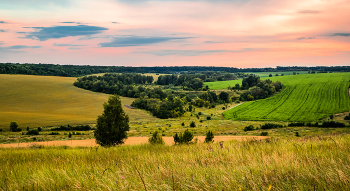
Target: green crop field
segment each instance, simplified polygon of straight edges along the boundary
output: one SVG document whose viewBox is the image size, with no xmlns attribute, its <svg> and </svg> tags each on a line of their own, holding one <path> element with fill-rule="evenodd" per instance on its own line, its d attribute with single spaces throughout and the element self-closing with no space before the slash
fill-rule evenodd
<svg viewBox="0 0 350 191">
<path fill-rule="evenodd" d="M 212 90 L 216 90 L 227 89 L 228 86 L 232 86 L 231 87 L 235 86 L 237 83 L 241 85 L 242 80 L 240 79 L 236 80 L 223 81 L 209 82 L 204 82 L 204 85 L 208 85 L 208 87 Z M 275 77 L 276 74 L 280 74 L 278 75 L 284 74 L 284 76 L 286 76 L 293 75 L 293 71 L 289 72 L 264 72 L 250 73 L 248 74 L 253 74 L 258 75 L 262 78 L 266 78 L 270 76 L 268 75 L 271 74 Z M 305 71 L 297 71 L 297 73 L 302 74 L 306 74 L 309 72 Z"/>
<path fill-rule="evenodd" d="M 0 128 L 7 129 L 11 121 L 16 121 L 21 128 L 42 126 L 88 124 L 95 123 L 98 115 L 101 115 L 103 110 L 102 104 L 107 101 L 109 95 L 105 94 L 92 92 L 75 87 L 73 83 L 77 78 L 65 77 L 43 76 L 17 75 L 0 75 L 0 87 L 1 91 L 0 98 Z M 122 107 L 130 117 L 130 121 L 149 121 L 156 118 L 141 110 L 130 109 Z M 122 98 L 122 105 L 126 104 L 130 105 L 134 99 L 132 98 Z"/>
<path fill-rule="evenodd" d="M 281 121 L 316 121 L 333 114 L 350 111 L 349 88 L 350 73 L 327 73 L 325 74 L 312 74 L 296 75 L 275 77 L 269 78 L 273 81 L 281 81 L 285 86 L 284 90 L 278 94 L 267 99 L 259 100 L 246 103 L 238 106 L 223 113 L 226 119 L 241 120 L 258 120 Z"/>
</svg>

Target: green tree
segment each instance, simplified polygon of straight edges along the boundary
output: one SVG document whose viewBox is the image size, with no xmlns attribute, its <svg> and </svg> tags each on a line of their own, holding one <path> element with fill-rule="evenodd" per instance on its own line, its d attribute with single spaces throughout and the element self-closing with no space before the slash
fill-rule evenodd
<svg viewBox="0 0 350 191">
<path fill-rule="evenodd" d="M 11 122 L 10 125 L 10 129 L 12 132 L 16 132 L 18 127 L 18 124 L 15 122 Z"/>
<path fill-rule="evenodd" d="M 156 131 L 153 133 L 153 134 L 148 140 L 149 143 L 154 145 L 157 144 L 162 144 L 164 145 L 165 143 L 160 132 Z"/>
<path fill-rule="evenodd" d="M 214 135 L 212 131 L 208 131 L 206 134 L 205 141 L 205 143 L 210 143 L 214 142 L 213 138 L 214 140 Z"/>
<path fill-rule="evenodd" d="M 190 127 L 194 128 L 195 126 L 196 128 L 195 122 L 192 121 L 190 124 Z"/>
<path fill-rule="evenodd" d="M 114 95 L 109 97 L 108 102 L 103 104 L 104 110 L 102 115 L 98 116 L 97 121 L 96 129 L 94 132 L 94 136 L 96 139 L 96 143 L 102 146 L 113 146 L 123 144 L 125 139 L 127 138 L 127 131 L 129 131 L 129 119 L 128 115 L 124 112 L 122 108 L 121 101 L 118 95 Z"/>
<path fill-rule="evenodd" d="M 188 144 L 191 140 L 192 142 L 192 140 L 194 136 L 192 132 L 190 132 L 187 128 L 184 133 L 183 132 L 182 137 L 180 136 L 182 143 Z"/>
</svg>

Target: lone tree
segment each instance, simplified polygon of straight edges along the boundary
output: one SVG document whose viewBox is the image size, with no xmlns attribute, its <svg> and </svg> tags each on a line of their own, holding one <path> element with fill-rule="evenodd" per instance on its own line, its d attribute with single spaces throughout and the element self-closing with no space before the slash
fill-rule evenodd
<svg viewBox="0 0 350 191">
<path fill-rule="evenodd" d="M 17 130 L 18 126 L 17 122 L 11 122 L 10 125 L 10 129 L 12 132 L 16 132 L 18 129 Z"/>
<path fill-rule="evenodd" d="M 94 132 L 94 136 L 96 139 L 96 143 L 102 146 L 113 146 L 123 144 L 125 139 L 127 138 L 127 131 L 129 131 L 129 119 L 128 115 L 124 112 L 122 108 L 121 101 L 118 95 L 114 95 L 109 97 L 108 102 L 103 104 L 104 110 L 102 115 L 98 116 L 97 121 L 96 129 Z"/>
</svg>

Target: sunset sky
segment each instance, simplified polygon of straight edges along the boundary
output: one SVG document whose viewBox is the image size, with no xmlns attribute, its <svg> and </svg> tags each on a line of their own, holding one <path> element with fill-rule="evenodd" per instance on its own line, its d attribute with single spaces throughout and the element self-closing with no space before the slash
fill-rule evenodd
<svg viewBox="0 0 350 191">
<path fill-rule="evenodd" d="M 211 0 L 62 0 L 0 0 L 0 63 L 8 62 L 17 63 L 41 63 L 85 65 L 146 66 L 220 66 L 244 68 L 259 67 L 292 66 L 329 66 L 350 65 L 350 0 Z"/>
</svg>

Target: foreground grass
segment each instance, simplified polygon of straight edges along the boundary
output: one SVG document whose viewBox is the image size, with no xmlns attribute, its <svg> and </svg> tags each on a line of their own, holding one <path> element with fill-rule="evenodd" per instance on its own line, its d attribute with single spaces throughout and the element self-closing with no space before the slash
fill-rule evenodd
<svg viewBox="0 0 350 191">
<path fill-rule="evenodd" d="M 131 146 L 124 146 L 112 148 L 71 148 L 61 147 L 21 149 L 0 149 L 0 190 L 115 190 L 251 190 L 349 190 L 350 162 L 350 135 L 341 136 L 285 139 L 272 139 L 268 141 L 260 141 L 248 140 L 244 142 L 226 142 L 221 144 L 202 144 L 175 146 L 153 146 L 149 145 Z"/>
</svg>

